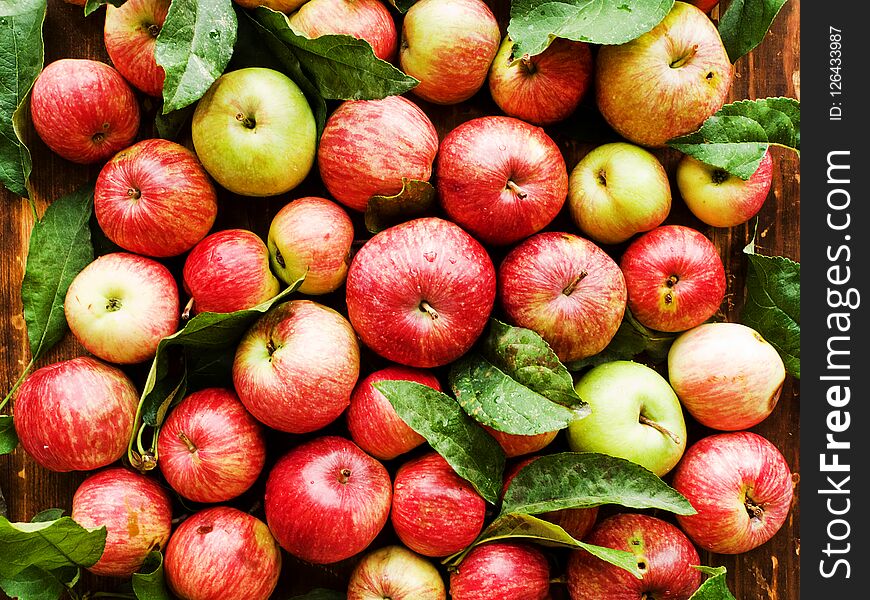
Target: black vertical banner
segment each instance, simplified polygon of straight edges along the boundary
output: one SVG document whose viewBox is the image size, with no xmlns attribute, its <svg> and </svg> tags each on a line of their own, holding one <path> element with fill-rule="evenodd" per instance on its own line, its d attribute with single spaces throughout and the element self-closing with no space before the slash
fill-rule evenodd
<svg viewBox="0 0 870 600">
<path fill-rule="evenodd" d="M 803 137 L 801 163 L 802 230 L 801 235 L 802 278 L 801 423 L 801 597 L 813 600 L 825 598 L 850 600 L 869 597 L 866 582 L 870 547 L 867 542 L 867 489 L 870 482 L 868 387 L 870 376 L 867 307 L 870 302 L 870 236 L 868 218 L 870 167 L 866 147 L 870 129 L 870 99 L 865 68 L 867 33 L 861 2 L 802 2 L 801 7 L 801 89 Z"/>
</svg>

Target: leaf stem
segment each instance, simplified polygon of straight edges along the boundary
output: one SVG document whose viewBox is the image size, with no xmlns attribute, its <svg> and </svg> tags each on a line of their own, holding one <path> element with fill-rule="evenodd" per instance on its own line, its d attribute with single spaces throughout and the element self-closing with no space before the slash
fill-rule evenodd
<svg viewBox="0 0 870 600">
<path fill-rule="evenodd" d="M 680 437 L 675 434 L 660 424 L 641 414 L 639 417 L 639 421 L 641 424 L 649 426 L 670 438 L 675 444 L 680 445 L 681 441 Z"/>
<path fill-rule="evenodd" d="M 30 361 L 14 384 L 12 388 L 0 403 L 0 409 L 1 411 L 11 399 L 24 380 L 27 376 L 34 365 L 36 358 L 35 356 Z"/>
</svg>

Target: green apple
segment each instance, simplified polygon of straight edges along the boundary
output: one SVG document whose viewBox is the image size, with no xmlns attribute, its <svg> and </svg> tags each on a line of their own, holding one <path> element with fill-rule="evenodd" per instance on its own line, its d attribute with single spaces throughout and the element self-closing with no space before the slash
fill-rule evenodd
<svg viewBox="0 0 870 600">
<path fill-rule="evenodd" d="M 597 366 L 584 375 L 575 386 L 577 393 L 590 405 L 591 413 L 587 417 L 572 422 L 568 429 L 568 441 L 572 450 L 580 452 L 596 452 L 626 459 L 641 465 L 660 476 L 667 474 L 678 462 L 686 449 L 686 429 L 683 413 L 677 396 L 666 380 L 655 371 L 641 364 L 629 361 L 616 361 Z"/>
<path fill-rule="evenodd" d="M 300 88 L 286 76 L 277 71 L 264 68 L 246 68 L 224 74 L 215 81 L 197 105 L 192 122 L 192 138 L 197 155 L 207 171 L 220 185 L 232 192 L 247 196 L 273 196 L 291 190 L 304 180 L 314 163 L 316 144 L 316 125 L 311 109 Z"/>
<path fill-rule="evenodd" d="M 625 241 L 637 233 L 651 230 L 661 224 L 669 214 L 671 203 L 671 191 L 667 175 L 662 165 L 653 154 L 637 146 L 626 143 L 610 143 L 595 148 L 576 165 L 570 176 L 568 202 L 573 221 L 584 234 L 600 243 L 616 244 Z"/>
</svg>

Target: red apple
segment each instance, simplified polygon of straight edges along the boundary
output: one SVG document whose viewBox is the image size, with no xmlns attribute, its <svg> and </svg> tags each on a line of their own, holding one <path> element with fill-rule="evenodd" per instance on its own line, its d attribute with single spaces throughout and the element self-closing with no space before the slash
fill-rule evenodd
<svg viewBox="0 0 870 600">
<path fill-rule="evenodd" d="M 47 65 L 35 82 L 31 93 L 30 108 L 33 124 L 39 136 L 53 152 L 70 161 L 82 164 L 101 162 L 132 143 L 139 128 L 140 112 L 133 92 L 118 71 L 103 63 L 85 59 L 62 59 Z"/>
<path fill-rule="evenodd" d="M 228 598 L 243 598 L 247 600 L 267 600 L 277 584 L 281 569 L 281 550 L 264 522 L 235 508 L 220 506 L 199 511 L 181 523 L 171 537 L 165 553 L 164 568 L 167 583 L 174 594 L 184 600 L 224 600 Z"/>
<path fill-rule="evenodd" d="M 171 502 L 163 488 L 154 480 L 122 468 L 114 468 L 102 471 L 87 478 L 77 489 L 72 500 L 71 518 L 87 530 L 106 526 L 107 533 L 105 549 L 100 559 L 87 570 L 99 576 L 129 577 L 140 568 L 147 555 L 153 550 L 161 550 L 169 540 L 171 528 Z"/>
<path fill-rule="evenodd" d="M 153 357 L 160 340 L 176 331 L 179 320 L 179 302 L 177 286 L 173 277 L 166 267 L 151 259 L 128 253 L 114 253 L 99 257 L 79 273 L 73 280 L 67 292 L 64 303 L 65 316 L 71 331 L 81 344 L 94 355 L 110 362 L 121 364 L 139 363 Z"/>
<path fill-rule="evenodd" d="M 262 240 L 253 232 L 241 229 L 231 229 L 217 232 L 206 237 L 191 250 L 184 264 L 183 275 L 184 288 L 192 298 L 194 311 L 227 313 L 247 309 L 258 305 L 277 295 L 280 289 L 279 281 L 269 268 L 269 252 Z"/>
<path fill-rule="evenodd" d="M 352 395 L 346 415 L 347 427 L 352 438 L 364 451 L 381 460 L 390 460 L 421 445 L 426 440 L 408 426 L 399 416 L 387 398 L 373 386 L 376 382 L 388 380 L 410 381 L 426 385 L 441 392 L 441 386 L 437 378 L 429 372 L 397 365 L 391 365 L 369 375 L 358 384 Z"/>
<path fill-rule="evenodd" d="M 700 564 L 699 556 L 693 545 L 677 527 L 658 518 L 639 514 L 617 514 L 601 522 L 587 537 L 586 542 L 605 547 L 630 552 L 636 556 L 638 569 L 642 574 L 641 580 L 619 567 L 595 557 L 583 550 L 573 551 L 569 560 L 567 575 L 567 584 L 571 600 L 598 600 L 622 598 L 652 598 L 664 600 L 688 600 L 701 584 L 701 573 L 693 567 Z"/>
<path fill-rule="evenodd" d="M 588 44 L 557 38 L 541 53 L 535 56 L 512 57 L 513 41 L 506 35 L 490 68 L 488 80 L 491 97 L 505 114 L 538 125 L 549 125 L 567 118 L 577 107 L 591 85 L 593 66 L 592 55 Z"/>
<path fill-rule="evenodd" d="M 792 477 L 786 460 L 775 446 L 763 437 L 748 431 L 714 435 L 701 439 L 688 449 L 675 471 L 673 487 L 687 498 L 698 514 L 677 517 L 681 527 L 697 545 L 709 551 L 722 554 L 738 554 L 754 549 L 769 540 L 781 527 L 787 518 L 793 497 Z"/>
<path fill-rule="evenodd" d="M 516 325 L 536 331 L 549 343 L 562 362 L 570 362 L 596 354 L 605 348 L 618 330 L 625 310 L 626 298 L 625 282 L 618 266 L 604 251 L 590 241 L 568 233 L 547 232 L 533 236 L 514 248 L 503 261 L 499 269 L 499 298 L 510 321 Z"/>
<path fill-rule="evenodd" d="M 250 328 L 238 346 L 233 365 L 234 386 L 243 404 L 258 420 L 275 429 L 293 433 L 304 433 L 318 430 L 335 420 L 346 409 L 359 374 L 359 348 L 352 326 L 334 309 L 306 300 L 293 300 L 271 309 Z"/>
<path fill-rule="evenodd" d="M 329 436 L 314 439 L 299 445 L 279 460 L 271 472 L 266 485 L 265 500 L 266 517 L 269 527 L 282 547 L 296 557 L 318 564 L 337 562 L 364 550 L 376 537 L 388 520 L 392 493 L 389 475 L 383 465 L 344 438 Z"/>
<path fill-rule="evenodd" d="M 234 392 L 219 388 L 208 388 L 189 395 L 173 409 L 161 427 L 158 440 L 158 463 L 164 476 L 171 487 L 184 497 L 197 502 L 221 502 L 234 498 L 249 489 L 261 472 L 266 457 L 265 442 L 260 424 L 248 413 Z"/>
<path fill-rule="evenodd" d="M 267 240 L 272 268 L 285 283 L 291 284 L 304 275 L 305 279 L 298 291 L 307 294 L 324 294 L 334 291 L 345 282 L 355 230 L 350 218 L 344 210 L 334 202 L 319 197 L 305 197 L 293 201 L 282 208 L 272 220 Z"/>
<path fill-rule="evenodd" d="M 343 34 L 367 41 L 372 46 L 375 56 L 389 62 L 395 57 L 398 39 L 398 35 L 392 15 L 386 6 L 378 0 L 309 0 L 288 18 L 293 29 L 309 38 L 316 38 L 323 35 L 334 34 Z"/>
<path fill-rule="evenodd" d="M 697 230 L 677 225 L 660 226 L 636 239 L 623 254 L 620 264 L 628 291 L 628 306 L 637 320 L 646 327 L 664 332 L 681 332 L 701 324 L 713 316 L 719 308 L 724 298 L 726 283 L 724 267 L 718 251 L 711 241 Z"/>
<path fill-rule="evenodd" d="M 423 368 L 441 366 L 451 362 L 469 350 L 486 326 L 495 296 L 495 270 L 489 257 L 481 245 L 455 224 L 436 218 L 423 218 L 404 223 L 383 231 L 367 242 L 353 259 L 347 278 L 347 307 L 350 321 L 365 344 L 385 358 L 406 365 Z"/>
<path fill-rule="evenodd" d="M 432 557 L 444 557 L 463 549 L 473 542 L 483 528 L 486 511 L 486 502 L 465 479 L 461 478 L 439 454 L 431 452 L 401 465 L 395 476 L 391 520 L 397 535 L 405 545 L 419 554 Z"/>
<path fill-rule="evenodd" d="M 450 219 L 487 244 L 500 245 L 511 244 L 539 231 L 553 220 L 564 204 L 568 189 L 568 177 L 565 162 L 558 147 L 542 129 L 510 117 L 488 116 L 467 121 L 452 131 L 441 144 L 437 172 L 437 187 L 442 206 Z"/>
<path fill-rule="evenodd" d="M 540 451 L 551 443 L 557 435 L 559 431 L 547 432 L 535 435 L 518 435 L 505 433 L 494 429 L 488 426 L 483 426 L 486 431 L 497 441 L 504 451 L 506 457 L 511 458 Z"/>
<path fill-rule="evenodd" d="M 438 149 L 438 136 L 434 127 L 425 113 L 412 102 L 400 96 L 390 96 L 381 100 L 344 102 L 329 116 L 318 147 L 318 162 L 320 174 L 324 184 L 334 198 L 353 210 L 364 211 L 370 198 L 375 195 L 395 195 L 403 189 L 403 178 L 428 181 L 432 172 L 432 164 Z"/>
<path fill-rule="evenodd" d="M 550 576 L 549 563 L 543 553 L 531 545 L 511 542 L 493 542 L 475 547 L 464 559 L 457 569 L 450 574 L 450 592 L 452 600 L 544 600 L 549 598 Z"/>
<path fill-rule="evenodd" d="M 403 21 L 399 58 L 402 70 L 421 82 L 411 90 L 418 97 L 437 104 L 457 104 L 473 96 L 485 83 L 489 67 L 496 55 L 501 37 L 498 22 L 489 7 L 481 0 L 421 0 L 413 5 L 406 14 Z"/>
<path fill-rule="evenodd" d="M 705 13 L 709 13 L 715 6 L 719 4 L 719 0 L 687 0 L 688 3 L 693 5 L 697 7 Z"/>
<path fill-rule="evenodd" d="M 118 7 L 107 3 L 104 31 L 104 42 L 110 58 L 117 69 L 133 86 L 152 96 L 161 97 L 165 75 L 163 68 L 157 64 L 155 58 L 156 40 L 169 10 L 170 0 L 128 0 Z"/>
<path fill-rule="evenodd" d="M 133 430 L 139 395 L 130 379 L 121 370 L 89 357 L 79 357 L 43 367 L 32 373 L 22 384 L 17 393 L 14 406 L 16 432 L 23 448 L 42 466 L 53 471 L 91 470 L 109 465 L 124 455 Z"/>
<path fill-rule="evenodd" d="M 109 239 L 127 251 L 155 257 L 175 256 L 187 251 L 206 236 L 217 216 L 217 196 L 211 181 L 194 153 L 179 144 L 164 139 L 148 139 L 140 142 L 116 154 L 102 169 L 97 179 L 94 194 L 94 210 L 98 223 Z"/>
<path fill-rule="evenodd" d="M 440 573 L 430 562 L 400 545 L 391 545 L 370 552 L 358 563 L 351 574 L 347 592 L 347 600 L 381 600 L 385 598 L 392 600 L 446 600 L 446 591 Z"/>
</svg>

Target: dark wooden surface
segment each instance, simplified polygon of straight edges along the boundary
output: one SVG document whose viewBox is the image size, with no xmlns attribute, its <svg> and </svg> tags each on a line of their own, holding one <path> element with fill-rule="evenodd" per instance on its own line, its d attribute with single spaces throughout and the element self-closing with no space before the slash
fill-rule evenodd
<svg viewBox="0 0 870 600">
<path fill-rule="evenodd" d="M 2 189 L 0 193 L 0 392 L 6 393 L 30 359 L 19 291 L 24 269 L 32 215 L 26 202 Z M 770 542 L 751 552 L 737 556 L 702 555 L 703 563 L 728 567 L 730 587 L 739 600 L 796 600 L 799 596 L 799 511 L 797 495 L 787 523 Z M 738 62 L 730 99 L 782 96 L 799 97 L 799 0 L 788 1 L 762 45 Z M 10 456 L 0 457 L 0 485 L 11 520 L 27 520 L 47 507 L 70 508 L 72 494 L 86 473 L 56 474 L 37 466 L 20 448 Z M 800 260 L 799 219 L 799 161 L 793 154 L 774 148 L 775 167 L 772 192 L 759 216 L 758 252 Z M 88 57 L 109 62 L 102 43 L 102 11 L 85 20 L 79 7 L 51 0 L 45 29 L 46 63 L 64 57 Z M 694 225 L 713 239 L 726 263 L 729 287 L 722 313 L 730 320 L 736 320 L 744 301 L 745 260 L 741 252 L 751 233 L 747 225 L 726 229 L 711 229 L 696 221 L 677 198 L 669 222 Z M 49 202 L 95 178 L 100 167 L 81 167 L 67 162 L 52 154 L 32 132 L 28 133 L 33 156 L 33 192 L 40 214 Z M 290 199 L 321 190 L 315 174 L 300 189 L 281 197 L 265 200 L 222 197 L 218 227 L 248 227 L 264 237 L 273 214 Z M 799 399 L 797 382 L 787 379 L 777 410 L 754 430 L 771 440 L 784 454 L 795 475 L 795 484 L 799 479 Z M 549 130 L 563 149 L 569 169 L 594 145 L 587 141 L 604 142 L 608 136 L 589 124 L 589 110 L 583 109 L 563 126 Z M 346 576 L 347 565 L 320 568 L 298 565 L 285 554 L 286 568 L 277 597 Z M 466 103 L 453 107 L 425 106 L 441 136 L 461 122 L 480 115 L 498 112 L 485 90 Z M 39 361 L 39 366 L 85 353 L 70 336 Z M 492 2 L 502 25 L 507 23 L 509 0 Z M 658 153 L 672 175 L 677 155 L 667 150 Z M 111 587 L 109 583 L 86 578 L 85 584 L 101 588 Z M 144 114 L 153 116 L 154 107 L 143 98 Z M 141 137 L 150 137 L 149 125 L 145 116 Z M 706 433 L 695 426 L 692 438 Z"/>
</svg>

